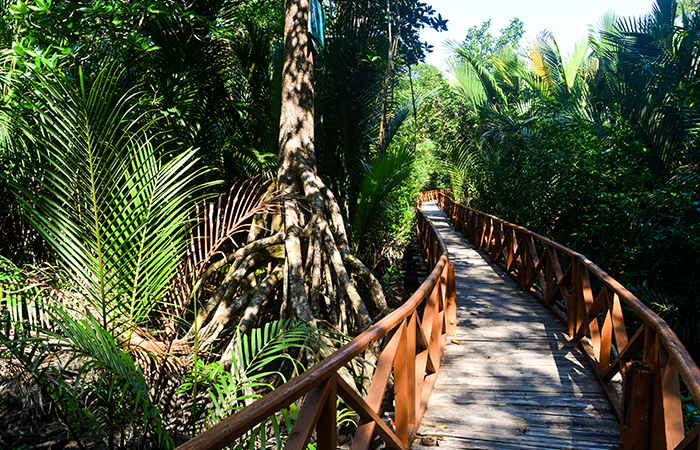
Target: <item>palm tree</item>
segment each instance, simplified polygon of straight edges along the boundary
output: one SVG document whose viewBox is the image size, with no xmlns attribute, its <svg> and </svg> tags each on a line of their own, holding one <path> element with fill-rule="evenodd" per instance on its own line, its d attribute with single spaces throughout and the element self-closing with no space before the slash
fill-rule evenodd
<svg viewBox="0 0 700 450">
<path fill-rule="evenodd" d="M 8 178 L 16 199 L 36 229 L 51 247 L 59 268 L 60 297 L 44 301 L 44 306 L 53 318 L 53 329 L 43 331 L 54 342 L 53 353 L 31 353 L 38 359 L 29 361 L 20 348 L 28 342 L 3 340 L 35 375 L 60 408 L 78 416 L 63 418 L 79 435 L 86 426 L 96 442 L 105 439 L 110 448 L 116 447 L 115 436 L 125 437 L 126 427 L 140 416 L 143 426 L 130 431 L 145 436 L 155 433 L 163 446 L 169 441 L 143 375 L 134 362 L 133 351 L 138 348 L 155 311 L 162 306 L 186 245 L 184 227 L 194 198 L 203 186 L 196 182 L 204 172 L 191 149 L 172 155 L 154 143 L 157 135 L 151 122 L 134 113 L 139 93 L 132 90 L 121 96 L 120 72 L 115 65 L 106 65 L 92 81 L 81 75 L 74 84 L 58 74 L 51 76 L 36 74 L 22 100 L 34 106 L 33 114 L 27 118 L 16 112 L 13 120 L 36 148 L 42 161 L 38 186 L 25 185 Z M 62 373 L 57 373 L 60 385 L 51 384 L 46 377 L 58 367 L 48 363 L 55 357 L 81 362 L 79 371 L 82 377 L 97 376 L 97 383 L 68 383 Z M 92 394 L 99 399 L 94 408 L 80 407 L 80 400 Z M 120 406 L 133 405 L 142 414 L 126 415 Z"/>
<path fill-rule="evenodd" d="M 449 42 L 448 46 L 455 55 L 448 60 L 448 71 L 456 80 L 452 88 L 472 107 L 475 113 L 482 106 L 499 104 L 506 105 L 508 101 L 501 85 L 502 80 L 496 77 L 501 73 L 498 69 L 494 74 L 488 70 L 480 60 L 470 53 L 468 47 L 463 43 Z M 490 55 L 492 61 L 498 59 L 498 55 Z"/>
<path fill-rule="evenodd" d="M 542 78 L 548 90 L 547 93 L 559 99 L 564 99 L 570 96 L 575 96 L 581 88 L 582 79 L 579 75 L 589 49 L 587 41 L 581 41 L 577 42 L 568 58 L 563 57 L 554 36 L 547 32 L 543 32 L 537 38 L 529 54 L 533 72 Z"/>
<path fill-rule="evenodd" d="M 698 41 L 697 37 L 700 32 L 700 21 L 696 15 L 683 15 L 680 26 L 676 24 L 677 1 L 673 0 L 657 0 L 651 13 L 639 18 L 631 18 L 618 21 L 614 30 L 602 33 L 603 42 L 596 47 L 596 56 L 600 59 L 603 72 L 602 84 L 609 104 L 619 105 L 622 114 L 628 117 L 651 152 L 651 165 L 659 175 L 681 165 L 697 160 L 696 136 L 700 126 L 700 110 L 697 86 L 700 82 L 700 68 L 697 63 Z"/>
</svg>

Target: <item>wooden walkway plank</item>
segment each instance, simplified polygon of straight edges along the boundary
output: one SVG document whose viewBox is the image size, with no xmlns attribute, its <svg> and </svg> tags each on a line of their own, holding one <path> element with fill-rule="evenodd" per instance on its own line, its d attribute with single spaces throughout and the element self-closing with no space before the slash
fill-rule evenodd
<svg viewBox="0 0 700 450">
<path fill-rule="evenodd" d="M 507 450 L 516 449 L 611 449 L 619 447 L 619 425 L 582 352 L 567 334 L 565 326 L 559 322 L 533 297 L 517 289 L 513 280 L 488 262 L 489 256 L 478 253 L 452 226 L 435 202 L 423 203 L 423 210 L 435 226 L 449 249 L 451 262 L 455 265 L 457 296 L 457 335 L 446 348 L 439 376 L 413 449 L 429 449 L 436 444 L 443 449 Z"/>
</svg>

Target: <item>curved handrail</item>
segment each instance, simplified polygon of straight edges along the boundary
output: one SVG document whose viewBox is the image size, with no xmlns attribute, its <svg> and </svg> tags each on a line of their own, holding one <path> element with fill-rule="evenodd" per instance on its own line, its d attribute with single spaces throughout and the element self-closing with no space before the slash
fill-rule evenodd
<svg viewBox="0 0 700 450">
<path fill-rule="evenodd" d="M 442 192 L 437 197 L 441 207 L 452 221 L 456 231 L 460 231 L 479 248 L 489 253 L 493 261 L 502 265 L 507 272 L 516 279 L 518 286 L 528 290 L 568 326 L 568 333 L 579 340 L 621 424 L 620 448 L 681 449 L 700 448 L 700 424 L 685 435 L 682 410 L 681 379 L 700 409 L 700 370 L 676 335 L 665 322 L 624 287 L 584 256 L 560 244 L 522 227 L 457 203 Z M 626 330 L 625 316 L 631 323 L 630 310 L 642 323 L 630 339 Z M 566 255 L 571 261 L 566 270 L 562 270 L 557 252 Z M 619 373 L 623 381 L 622 390 L 613 380 Z"/>
<path fill-rule="evenodd" d="M 353 441 L 352 449 L 367 449 L 374 434 L 378 434 L 391 448 L 408 449 L 416 434 L 436 378 L 447 334 L 454 334 L 456 318 L 454 271 L 445 245 L 438 233 L 422 212 L 417 210 L 417 233 L 429 266 L 433 270 L 416 292 L 399 308 L 311 368 L 178 448 L 178 450 L 218 450 L 232 443 L 272 415 L 306 395 L 299 417 L 286 443 L 286 449 L 305 449 L 315 428 L 318 448 L 325 449 L 336 448 L 337 440 L 336 419 L 336 396 L 340 397 L 360 416 L 361 420 Z M 380 355 L 371 385 L 364 399 L 338 375 L 338 371 L 370 346 L 386 337 L 383 350 Z M 393 372 L 395 389 L 395 431 L 380 418 L 380 410 L 389 379 Z M 422 317 L 417 311 L 423 305 Z"/>
</svg>

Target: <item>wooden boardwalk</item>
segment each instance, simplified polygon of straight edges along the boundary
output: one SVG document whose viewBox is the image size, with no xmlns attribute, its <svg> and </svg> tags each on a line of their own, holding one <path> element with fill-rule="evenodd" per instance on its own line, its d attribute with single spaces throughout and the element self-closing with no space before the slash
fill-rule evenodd
<svg viewBox="0 0 700 450">
<path fill-rule="evenodd" d="M 514 281 L 500 270 L 489 264 L 487 255 L 483 256 L 459 234 L 454 231 L 447 218 L 433 201 L 423 205 L 423 209 L 436 227 L 449 249 L 450 261 L 454 264 L 457 292 L 457 336 L 446 348 L 439 377 L 413 448 L 420 449 L 437 446 L 447 449 L 619 449 L 619 425 L 603 393 L 576 342 L 566 336 L 564 325 L 559 322 L 533 297 L 517 289 Z"/>
</svg>

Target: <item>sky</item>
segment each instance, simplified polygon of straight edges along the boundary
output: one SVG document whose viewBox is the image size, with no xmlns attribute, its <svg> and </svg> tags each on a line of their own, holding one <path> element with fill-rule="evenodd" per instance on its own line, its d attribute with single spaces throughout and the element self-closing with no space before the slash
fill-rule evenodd
<svg viewBox="0 0 700 450">
<path fill-rule="evenodd" d="M 638 16 L 651 12 L 654 0 L 475 0 L 423 0 L 433 6 L 434 10 L 442 15 L 443 19 L 448 19 L 448 31 L 439 33 L 431 29 L 421 31 L 421 38 L 434 46 L 433 53 L 427 55 L 426 62 L 444 70 L 443 60 L 449 55 L 443 44 L 446 39 L 460 41 L 465 38 L 467 30 L 473 26 L 480 26 L 485 21 L 491 19 L 490 33 L 497 37 L 501 28 L 505 28 L 513 17 L 517 17 L 524 23 L 525 33 L 520 43 L 525 43 L 531 40 L 542 30 L 546 29 L 552 33 L 558 44 L 562 54 L 568 54 L 576 42 L 587 37 L 589 27 L 598 23 L 602 14 L 608 10 L 613 10 L 621 17 Z"/>
</svg>

